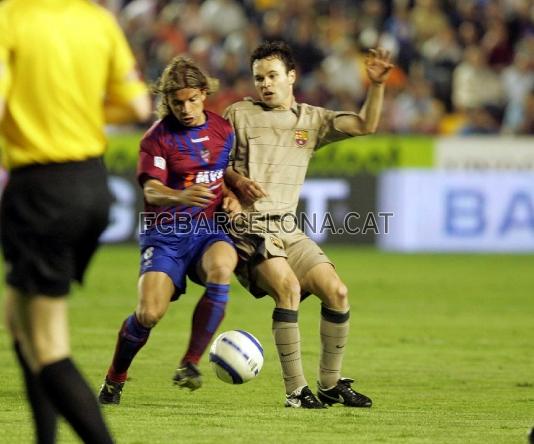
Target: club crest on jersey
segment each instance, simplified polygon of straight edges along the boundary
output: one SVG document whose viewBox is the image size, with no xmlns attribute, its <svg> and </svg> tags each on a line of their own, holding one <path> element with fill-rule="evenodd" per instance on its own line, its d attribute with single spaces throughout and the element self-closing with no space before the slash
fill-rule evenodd
<svg viewBox="0 0 534 444">
<path fill-rule="evenodd" d="M 281 240 L 278 238 L 271 236 L 270 235 L 270 240 L 274 247 L 275 247 L 282 250 L 284 249 L 284 246 Z"/>
<path fill-rule="evenodd" d="M 204 147 L 203 147 L 200 154 L 203 161 L 207 163 L 209 162 L 210 158 L 210 154 L 209 150 Z"/>
<path fill-rule="evenodd" d="M 306 130 L 296 130 L 295 133 L 295 141 L 298 146 L 303 146 L 307 143 L 308 139 L 308 131 Z"/>
</svg>

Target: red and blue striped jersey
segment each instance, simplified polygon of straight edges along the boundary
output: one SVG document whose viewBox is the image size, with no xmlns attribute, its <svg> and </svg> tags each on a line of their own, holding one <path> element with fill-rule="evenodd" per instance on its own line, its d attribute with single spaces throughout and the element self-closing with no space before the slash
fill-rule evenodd
<svg viewBox="0 0 534 444">
<path fill-rule="evenodd" d="M 182 190 L 194 184 L 207 184 L 216 197 L 207 208 L 179 206 L 175 207 L 160 207 L 151 205 L 145 202 L 145 211 L 156 213 L 188 213 L 197 218 L 203 211 L 206 217 L 211 218 L 222 202 L 223 192 L 223 175 L 229 160 L 229 155 L 234 143 L 234 134 L 231 125 L 219 115 L 205 110 L 206 121 L 203 125 L 196 127 L 188 127 L 181 125 L 173 115 L 169 115 L 153 124 L 141 140 L 137 173 L 138 181 L 142 187 L 148 179 L 157 179 L 170 188 Z"/>
</svg>

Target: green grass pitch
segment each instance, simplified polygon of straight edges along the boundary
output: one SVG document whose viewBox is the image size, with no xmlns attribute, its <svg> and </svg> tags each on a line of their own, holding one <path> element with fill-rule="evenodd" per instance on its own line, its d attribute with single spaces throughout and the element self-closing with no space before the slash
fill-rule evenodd
<svg viewBox="0 0 534 444">
<path fill-rule="evenodd" d="M 256 335 L 265 348 L 265 365 L 258 379 L 241 386 L 226 385 L 216 379 L 205 358 L 201 363 L 205 385 L 196 392 L 181 391 L 170 384 L 174 368 L 187 343 L 192 310 L 202 290 L 194 284 L 180 301 L 174 303 L 132 365 L 120 407 L 106 406 L 105 415 L 118 443 L 400 443 L 525 443 L 527 429 L 534 424 L 534 256 L 494 255 L 410 255 L 388 254 L 371 249 L 326 248 L 351 292 L 351 334 L 344 364 L 344 375 L 357 379 L 356 388 L 374 399 L 374 406 L 369 410 L 334 407 L 322 412 L 283 408 L 284 392 L 270 330 L 272 306 L 271 299 L 254 300 L 234 281 L 227 315 L 220 331 L 241 327 Z M 95 257 L 84 290 L 77 290 L 70 303 L 73 355 L 96 391 L 111 360 L 117 331 L 122 321 L 135 307 L 138 255 L 135 246 L 106 246 Z M 0 331 L 1 386 L 0 391 L 0 443 L 27 443 L 32 441 L 32 425 L 4 326 Z M 310 386 L 315 387 L 319 340 L 318 334 L 319 302 L 312 297 L 301 305 L 300 318 L 304 366 Z M 78 442 L 68 427 L 61 425 L 59 443 Z"/>
</svg>

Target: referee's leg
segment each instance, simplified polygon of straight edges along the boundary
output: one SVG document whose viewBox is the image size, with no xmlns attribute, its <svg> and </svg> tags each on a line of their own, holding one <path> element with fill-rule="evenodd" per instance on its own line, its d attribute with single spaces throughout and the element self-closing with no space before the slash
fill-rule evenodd
<svg viewBox="0 0 534 444">
<path fill-rule="evenodd" d="M 36 374 L 37 368 L 37 364 L 30 349 L 30 343 L 25 337 L 23 330 L 17 325 L 20 323 L 15 320 L 15 304 L 16 292 L 11 287 L 7 287 L 5 297 L 5 320 L 6 328 L 10 334 L 13 340 L 13 348 L 20 367 L 21 367 L 24 380 L 27 398 L 31 408 L 35 430 L 35 439 L 38 444 L 54 443 L 56 439 L 57 423 L 57 414 L 55 409 L 45 392 Z"/>
<path fill-rule="evenodd" d="M 21 353 L 18 360 L 26 374 L 25 365 L 30 372 L 25 376 L 27 391 L 32 384 L 46 402 L 44 411 L 36 412 L 32 400 L 32 396 L 28 392 L 28 398 L 35 412 L 38 443 L 55 443 L 56 419 L 50 410 L 56 411 L 63 415 L 84 442 L 97 443 L 113 443 L 112 438 L 105 424 L 95 397 L 91 389 L 70 358 L 70 346 L 68 326 L 67 297 L 39 295 L 26 295 L 11 287 L 7 287 L 9 313 L 8 317 L 15 343 L 20 343 Z M 40 425 L 39 421 L 46 423 Z"/>
</svg>

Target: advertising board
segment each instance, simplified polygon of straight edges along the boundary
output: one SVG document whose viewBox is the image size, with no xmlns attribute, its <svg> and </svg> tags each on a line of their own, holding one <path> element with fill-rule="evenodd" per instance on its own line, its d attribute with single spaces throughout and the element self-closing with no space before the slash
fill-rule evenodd
<svg viewBox="0 0 534 444">
<path fill-rule="evenodd" d="M 429 170 L 408 170 L 389 170 L 381 175 L 378 185 L 378 210 L 393 213 L 387 233 L 378 235 L 378 245 L 383 249 L 401 251 L 437 251 L 506 252 L 534 252 L 534 175 L 529 172 L 502 172 L 492 171 L 480 172 Z"/>
</svg>

